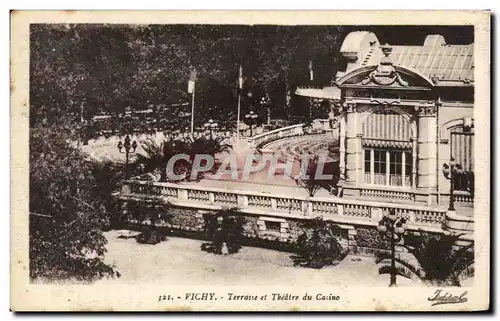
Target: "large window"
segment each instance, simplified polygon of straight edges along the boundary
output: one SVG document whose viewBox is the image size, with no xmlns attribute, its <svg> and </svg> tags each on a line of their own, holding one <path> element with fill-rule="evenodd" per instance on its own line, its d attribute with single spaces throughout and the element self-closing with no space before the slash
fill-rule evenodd
<svg viewBox="0 0 500 321">
<path fill-rule="evenodd" d="M 365 179 L 365 183 L 370 184 L 392 186 L 396 186 L 411 187 L 411 174 L 412 170 L 411 161 L 411 153 L 406 151 L 392 151 L 380 149 L 364 149 L 365 156 L 364 167 Z"/>
<path fill-rule="evenodd" d="M 374 157 L 373 163 L 374 161 L 373 176 L 373 184 L 386 184 L 386 169 L 387 165 L 386 152 L 382 150 L 374 150 Z"/>
</svg>

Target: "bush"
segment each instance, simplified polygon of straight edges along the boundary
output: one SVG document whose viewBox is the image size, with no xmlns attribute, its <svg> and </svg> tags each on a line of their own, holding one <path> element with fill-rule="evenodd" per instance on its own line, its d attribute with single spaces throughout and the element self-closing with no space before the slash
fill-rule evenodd
<svg viewBox="0 0 500 321">
<path fill-rule="evenodd" d="M 304 225 L 303 233 L 297 238 L 295 255 L 291 256 L 295 266 L 299 266 L 313 268 L 321 268 L 328 265 L 335 265 L 343 259 L 347 253 L 342 247 L 339 242 L 341 231 L 340 227 L 329 222 L 325 221 L 321 218 L 315 218 Z"/>
<path fill-rule="evenodd" d="M 406 239 L 403 246 L 413 258 L 395 256 L 396 273 L 407 278 L 421 281 L 434 286 L 460 286 L 461 280 L 474 275 L 474 256 L 473 245 L 463 246 L 456 245 L 462 234 L 434 234 L 424 233 L 418 237 L 414 235 Z M 375 263 L 380 264 L 379 271 L 380 274 L 391 273 L 390 264 L 390 255 L 386 252 L 378 252 Z"/>
<path fill-rule="evenodd" d="M 212 241 L 209 243 L 205 243 L 201 245 L 201 249 L 207 252 L 221 255 L 222 254 L 231 254 L 236 253 L 242 248 L 241 244 L 244 236 L 243 235 L 244 230 L 243 227 L 246 221 L 244 217 L 236 214 L 235 210 L 223 210 L 218 212 L 206 222 L 205 229 L 206 234 Z"/>
<path fill-rule="evenodd" d="M 170 212 L 172 208 L 170 204 L 161 202 L 145 203 L 138 201 L 129 201 L 127 204 L 128 215 L 127 220 L 137 220 L 138 223 L 142 225 L 143 232 L 135 237 L 137 242 L 143 244 L 157 244 L 167 239 L 163 231 L 158 230 L 157 225 L 165 227 L 172 224 L 172 220 L 173 216 Z"/>
<path fill-rule="evenodd" d="M 157 231 L 155 227 L 151 226 L 152 227 L 148 229 L 136 237 L 137 242 L 141 244 L 147 244 L 154 245 L 166 240 L 166 236 Z"/>
</svg>

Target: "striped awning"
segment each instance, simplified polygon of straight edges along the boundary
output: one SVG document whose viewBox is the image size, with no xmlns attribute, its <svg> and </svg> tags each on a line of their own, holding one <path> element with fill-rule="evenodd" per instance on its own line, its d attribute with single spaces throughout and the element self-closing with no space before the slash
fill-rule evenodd
<svg viewBox="0 0 500 321">
<path fill-rule="evenodd" d="M 380 110 L 379 112 L 371 114 L 362 124 L 362 133 L 364 138 L 385 141 L 399 141 L 410 142 L 410 138 L 417 133 L 412 133 L 412 129 L 410 123 L 401 115 L 390 110 Z"/>
<path fill-rule="evenodd" d="M 340 100 L 341 98 L 341 89 L 335 86 L 329 86 L 331 87 L 317 88 L 310 88 L 298 87 L 295 93 L 296 95 L 313 98 L 325 99 L 329 99 Z"/>
<path fill-rule="evenodd" d="M 411 149 L 412 145 L 410 141 L 404 141 L 386 140 L 363 138 L 362 141 L 362 145 L 365 147 L 373 148 L 394 149 Z"/>
</svg>

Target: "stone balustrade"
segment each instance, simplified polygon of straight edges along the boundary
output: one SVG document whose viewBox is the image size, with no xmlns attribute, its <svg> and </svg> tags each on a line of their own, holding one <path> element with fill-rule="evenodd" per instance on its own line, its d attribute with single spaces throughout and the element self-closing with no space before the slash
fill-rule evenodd
<svg viewBox="0 0 500 321">
<path fill-rule="evenodd" d="M 252 146 L 257 147 L 264 145 L 283 138 L 301 136 L 309 133 L 306 130 L 305 125 L 306 124 L 302 123 L 277 129 L 270 131 L 248 138 L 248 141 Z M 330 119 L 315 119 L 312 123 L 312 128 L 309 129 L 313 131 L 308 134 L 318 134 L 319 132 L 323 132 L 330 129 Z"/>
<path fill-rule="evenodd" d="M 268 194 L 257 192 L 223 189 L 201 186 L 167 183 L 139 181 L 124 181 L 121 192 L 119 197 L 123 200 L 140 200 L 155 199 L 164 201 L 176 206 L 194 208 L 205 210 L 218 210 L 226 208 L 238 208 L 238 212 L 254 215 L 263 215 L 280 218 L 309 219 L 320 216 L 339 224 L 345 224 L 375 226 L 386 212 L 392 208 L 396 209 L 396 213 L 407 218 L 407 225 L 410 230 L 424 230 L 437 232 L 441 231 L 446 218 L 446 210 L 410 204 L 396 204 L 345 199 L 333 197 L 322 198 L 294 197 L 283 195 Z"/>
<path fill-rule="evenodd" d="M 399 200 L 414 201 L 414 194 L 411 190 L 407 190 L 385 189 L 379 186 L 373 187 L 364 186 L 360 188 L 360 196 L 367 197 L 371 197 L 379 199 L 392 200 Z"/>
<path fill-rule="evenodd" d="M 462 191 L 456 191 L 455 190 L 454 195 L 455 202 L 460 203 L 465 203 L 472 204 L 474 203 L 474 199 L 472 195 L 468 192 Z"/>
<path fill-rule="evenodd" d="M 295 125 L 289 126 L 277 129 L 257 135 L 249 138 L 248 141 L 251 145 L 256 147 L 276 140 L 288 137 L 299 136 L 304 135 L 304 124 L 297 124 Z"/>
</svg>

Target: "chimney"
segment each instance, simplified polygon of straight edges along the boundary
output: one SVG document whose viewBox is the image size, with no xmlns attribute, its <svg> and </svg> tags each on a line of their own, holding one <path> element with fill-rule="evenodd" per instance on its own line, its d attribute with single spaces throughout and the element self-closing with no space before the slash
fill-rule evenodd
<svg viewBox="0 0 500 321">
<path fill-rule="evenodd" d="M 437 34 L 433 35 L 428 35 L 425 40 L 424 43 L 424 47 L 432 47 L 445 46 L 446 44 L 445 38 L 441 35 Z"/>
</svg>

